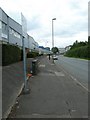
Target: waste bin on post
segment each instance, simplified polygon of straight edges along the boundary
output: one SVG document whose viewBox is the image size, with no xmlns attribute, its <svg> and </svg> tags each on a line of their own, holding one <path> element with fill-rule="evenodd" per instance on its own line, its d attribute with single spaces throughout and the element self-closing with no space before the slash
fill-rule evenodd
<svg viewBox="0 0 90 120">
<path fill-rule="evenodd" d="M 38 60 L 33 60 L 32 63 L 32 75 L 36 75 L 38 71 Z"/>
</svg>

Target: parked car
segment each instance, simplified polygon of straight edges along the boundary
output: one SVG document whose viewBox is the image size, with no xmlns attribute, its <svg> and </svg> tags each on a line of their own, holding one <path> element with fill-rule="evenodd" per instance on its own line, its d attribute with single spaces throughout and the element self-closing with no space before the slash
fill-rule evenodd
<svg viewBox="0 0 90 120">
<path fill-rule="evenodd" d="M 55 55 L 53 55 L 53 60 L 58 60 L 58 57 Z"/>
</svg>

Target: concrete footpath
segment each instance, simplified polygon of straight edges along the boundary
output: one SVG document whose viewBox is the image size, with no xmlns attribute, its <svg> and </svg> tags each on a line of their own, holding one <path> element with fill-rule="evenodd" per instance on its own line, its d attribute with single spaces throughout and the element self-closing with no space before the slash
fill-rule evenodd
<svg viewBox="0 0 90 120">
<path fill-rule="evenodd" d="M 47 57 L 42 57 L 44 58 L 40 59 L 39 66 L 39 72 L 36 76 L 32 76 L 29 80 L 28 83 L 28 87 L 31 89 L 30 94 L 22 95 L 20 96 L 18 100 L 18 104 L 9 117 L 12 118 L 88 118 L 88 92 L 84 90 L 84 89 L 68 76 L 68 74 L 61 69 L 60 66 L 56 66 L 56 65 L 52 63 L 52 60 L 49 61 Z"/>
</svg>

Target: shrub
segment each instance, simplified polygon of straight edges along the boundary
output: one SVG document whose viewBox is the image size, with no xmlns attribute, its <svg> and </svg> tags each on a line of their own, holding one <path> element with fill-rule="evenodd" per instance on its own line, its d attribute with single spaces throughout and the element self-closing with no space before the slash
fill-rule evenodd
<svg viewBox="0 0 90 120">
<path fill-rule="evenodd" d="M 2 64 L 3 66 L 7 65 L 20 61 L 21 57 L 21 51 L 19 47 L 13 45 L 7 44 L 2 44 Z"/>
<path fill-rule="evenodd" d="M 70 50 L 66 52 L 65 56 L 71 57 L 82 58 L 88 58 L 88 46 L 80 46 L 82 47 L 75 48 Z"/>
<path fill-rule="evenodd" d="M 38 52 L 30 52 L 28 53 L 27 54 L 27 58 L 34 58 L 40 55 L 39 54 Z"/>
<path fill-rule="evenodd" d="M 23 61 L 23 49 L 21 49 L 21 58 L 20 56 L 21 59 L 19 60 Z"/>
</svg>

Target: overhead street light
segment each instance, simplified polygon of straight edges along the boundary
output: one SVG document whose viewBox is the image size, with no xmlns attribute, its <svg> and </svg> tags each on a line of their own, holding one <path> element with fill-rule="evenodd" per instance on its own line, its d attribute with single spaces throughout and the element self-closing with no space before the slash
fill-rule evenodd
<svg viewBox="0 0 90 120">
<path fill-rule="evenodd" d="M 56 18 L 51 19 L 54 20 L 56 20 Z"/>
</svg>

